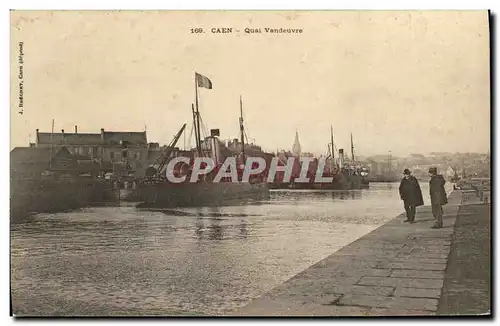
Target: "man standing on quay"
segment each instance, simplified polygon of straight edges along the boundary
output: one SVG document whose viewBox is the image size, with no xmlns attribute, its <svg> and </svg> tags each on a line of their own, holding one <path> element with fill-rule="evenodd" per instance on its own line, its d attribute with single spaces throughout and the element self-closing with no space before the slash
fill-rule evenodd
<svg viewBox="0 0 500 326">
<path fill-rule="evenodd" d="M 444 186 L 446 181 L 442 175 L 438 175 L 436 166 L 429 169 L 429 174 L 431 178 L 429 182 L 430 190 L 430 195 L 433 215 L 436 220 L 435 225 L 431 228 L 443 228 L 443 214 L 442 205 L 447 204 L 447 197 L 446 192 Z"/>
<path fill-rule="evenodd" d="M 407 218 L 404 222 L 416 223 L 415 222 L 416 207 L 424 205 L 421 189 L 417 179 L 413 176 L 411 174 L 409 170 L 405 168 L 404 172 L 404 176 L 400 184 L 399 191 L 401 199 L 403 200 Z"/>
</svg>

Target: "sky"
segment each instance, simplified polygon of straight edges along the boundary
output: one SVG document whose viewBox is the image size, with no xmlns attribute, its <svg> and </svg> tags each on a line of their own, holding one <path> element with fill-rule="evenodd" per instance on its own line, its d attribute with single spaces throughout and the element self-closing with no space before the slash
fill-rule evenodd
<svg viewBox="0 0 500 326">
<path fill-rule="evenodd" d="M 34 12 L 12 11 L 11 19 L 11 147 L 26 146 L 35 139 L 35 130 L 50 132 L 53 118 L 55 132 L 72 132 L 77 124 L 79 132 L 100 132 L 100 128 L 116 131 L 147 131 L 148 141 L 167 144 L 184 123 L 192 124 L 191 104 L 195 101 L 194 71 L 210 78 L 214 89 L 199 88 L 199 109 L 207 129 L 219 128 L 223 139 L 238 138 L 239 96 L 243 98 L 244 119 L 248 137 L 267 150 L 291 149 L 297 130 L 303 150 L 319 154 L 326 153 L 332 125 L 336 147 L 349 149 L 352 131 L 356 154 L 366 156 L 391 152 L 395 155 L 436 152 L 487 152 L 490 148 L 490 71 L 488 13 L 484 11 L 320 11 L 311 12 L 259 11 L 198 11 L 170 12 L 162 11 L 80 12 L 76 11 Z M 245 34 L 245 27 L 264 31 L 266 27 L 303 29 L 301 34 Z M 23 42 L 23 115 L 19 113 L 19 42 Z M 233 28 L 233 33 L 211 33 L 211 28 Z M 192 28 L 203 28 L 204 33 L 191 33 Z"/>
</svg>

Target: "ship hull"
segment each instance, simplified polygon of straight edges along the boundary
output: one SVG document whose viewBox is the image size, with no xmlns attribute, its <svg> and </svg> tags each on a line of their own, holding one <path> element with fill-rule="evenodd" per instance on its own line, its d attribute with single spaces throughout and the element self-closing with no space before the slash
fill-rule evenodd
<svg viewBox="0 0 500 326">
<path fill-rule="evenodd" d="M 133 202 L 140 202 L 144 199 L 143 198 L 139 189 L 133 188 L 124 188 L 119 190 L 119 199 L 120 201 Z"/>
<path fill-rule="evenodd" d="M 326 183 L 312 183 L 314 182 L 306 183 L 274 183 L 271 185 L 271 189 L 296 189 L 307 190 L 311 189 L 324 190 L 354 190 L 365 189 L 369 188 L 369 181 L 364 177 L 357 175 L 349 175 L 339 174 L 332 182 Z"/>
<path fill-rule="evenodd" d="M 141 188 L 141 194 L 143 201 L 136 207 L 141 208 L 162 208 L 185 207 L 214 206 L 221 206 L 251 201 L 269 199 L 269 187 L 267 183 L 259 183 L 253 184 L 240 182 L 236 183 L 227 182 L 213 183 L 199 182 L 201 183 L 169 184 L 170 183 L 143 185 Z"/>
</svg>

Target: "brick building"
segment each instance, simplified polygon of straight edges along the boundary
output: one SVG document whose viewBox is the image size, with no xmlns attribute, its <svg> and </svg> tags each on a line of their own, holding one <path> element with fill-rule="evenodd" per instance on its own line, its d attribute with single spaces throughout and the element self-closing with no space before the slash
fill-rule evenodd
<svg viewBox="0 0 500 326">
<path fill-rule="evenodd" d="M 100 133 L 79 133 L 76 125 L 73 133 L 68 133 L 63 130 L 59 133 L 41 132 L 37 129 L 36 132 L 36 142 L 30 146 L 38 148 L 63 147 L 67 148 L 70 153 L 74 155 L 84 156 L 99 163 L 102 172 L 113 172 L 121 174 L 133 174 L 139 177 L 143 175 L 148 165 L 148 152 L 158 150 L 158 144 L 152 143 L 148 145 L 146 131 L 140 132 L 124 132 L 106 131 L 102 128 Z"/>
</svg>

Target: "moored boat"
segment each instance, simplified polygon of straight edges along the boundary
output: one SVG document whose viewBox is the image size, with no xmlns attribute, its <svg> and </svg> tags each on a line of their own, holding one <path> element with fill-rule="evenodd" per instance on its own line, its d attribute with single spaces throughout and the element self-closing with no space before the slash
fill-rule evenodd
<svg viewBox="0 0 500 326">
<path fill-rule="evenodd" d="M 151 208 L 194 207 L 199 206 L 221 206 L 236 203 L 267 199 L 269 195 L 269 189 L 267 183 L 263 182 L 256 183 L 240 182 L 235 183 L 231 182 L 221 182 L 217 183 L 202 181 L 197 183 L 170 184 L 165 182 L 156 184 L 144 184 L 141 192 L 144 202 L 136 206 L 140 208 L 146 207 Z"/>
<path fill-rule="evenodd" d="M 200 116 L 198 106 L 198 87 L 212 89 L 212 83 L 208 78 L 195 73 L 196 105 L 192 106 L 194 132 L 197 148 L 191 151 L 192 158 L 189 164 L 185 163 L 168 168 L 174 168 L 174 174 L 186 176 L 185 181 L 179 183 L 171 182 L 166 176 L 168 163 L 174 153 L 175 146 L 186 126 L 185 124 L 163 153 L 157 165 L 148 169 L 147 175 L 139 184 L 140 192 L 143 202 L 136 207 L 141 208 L 164 208 L 221 205 L 232 204 L 236 201 L 240 202 L 250 200 L 266 199 L 269 195 L 269 186 L 263 177 L 253 177 L 247 181 L 243 181 L 241 168 L 237 171 L 238 180 L 227 180 L 223 178 L 219 183 L 214 181 L 215 172 L 227 167 L 222 164 L 226 159 L 221 152 L 221 143 L 219 139 L 219 129 L 211 129 L 209 138 L 201 139 Z M 213 172 L 197 176 L 192 183 L 190 176 L 196 169 L 194 165 L 196 158 L 210 158 L 214 164 Z M 241 150 L 240 161 L 241 165 L 245 166 L 245 141 L 241 97 L 240 99 L 240 113 Z"/>
<path fill-rule="evenodd" d="M 321 177 L 326 178 L 330 178 L 330 181 L 316 181 L 316 174 L 322 170 L 318 168 L 320 159 L 314 158 L 309 164 L 307 171 L 306 177 L 309 178 L 309 182 L 298 182 L 297 179 L 303 169 L 300 157 L 295 157 L 295 161 L 290 180 L 283 180 L 283 173 L 279 174 L 275 181 L 270 186 L 271 189 L 301 189 L 306 190 L 310 189 L 331 190 L 356 190 L 369 188 L 369 182 L 368 178 L 369 172 L 367 168 L 363 167 L 358 163 L 354 161 L 354 147 L 351 133 L 351 152 L 352 158 L 350 162 L 346 162 L 343 149 L 339 149 L 337 159 L 335 156 L 335 146 L 333 138 L 333 127 L 331 127 L 330 143 L 328 145 L 328 152 L 324 163 L 326 163 Z M 280 157 L 280 165 L 285 165 L 289 157 L 284 152 L 282 157 Z"/>
</svg>

